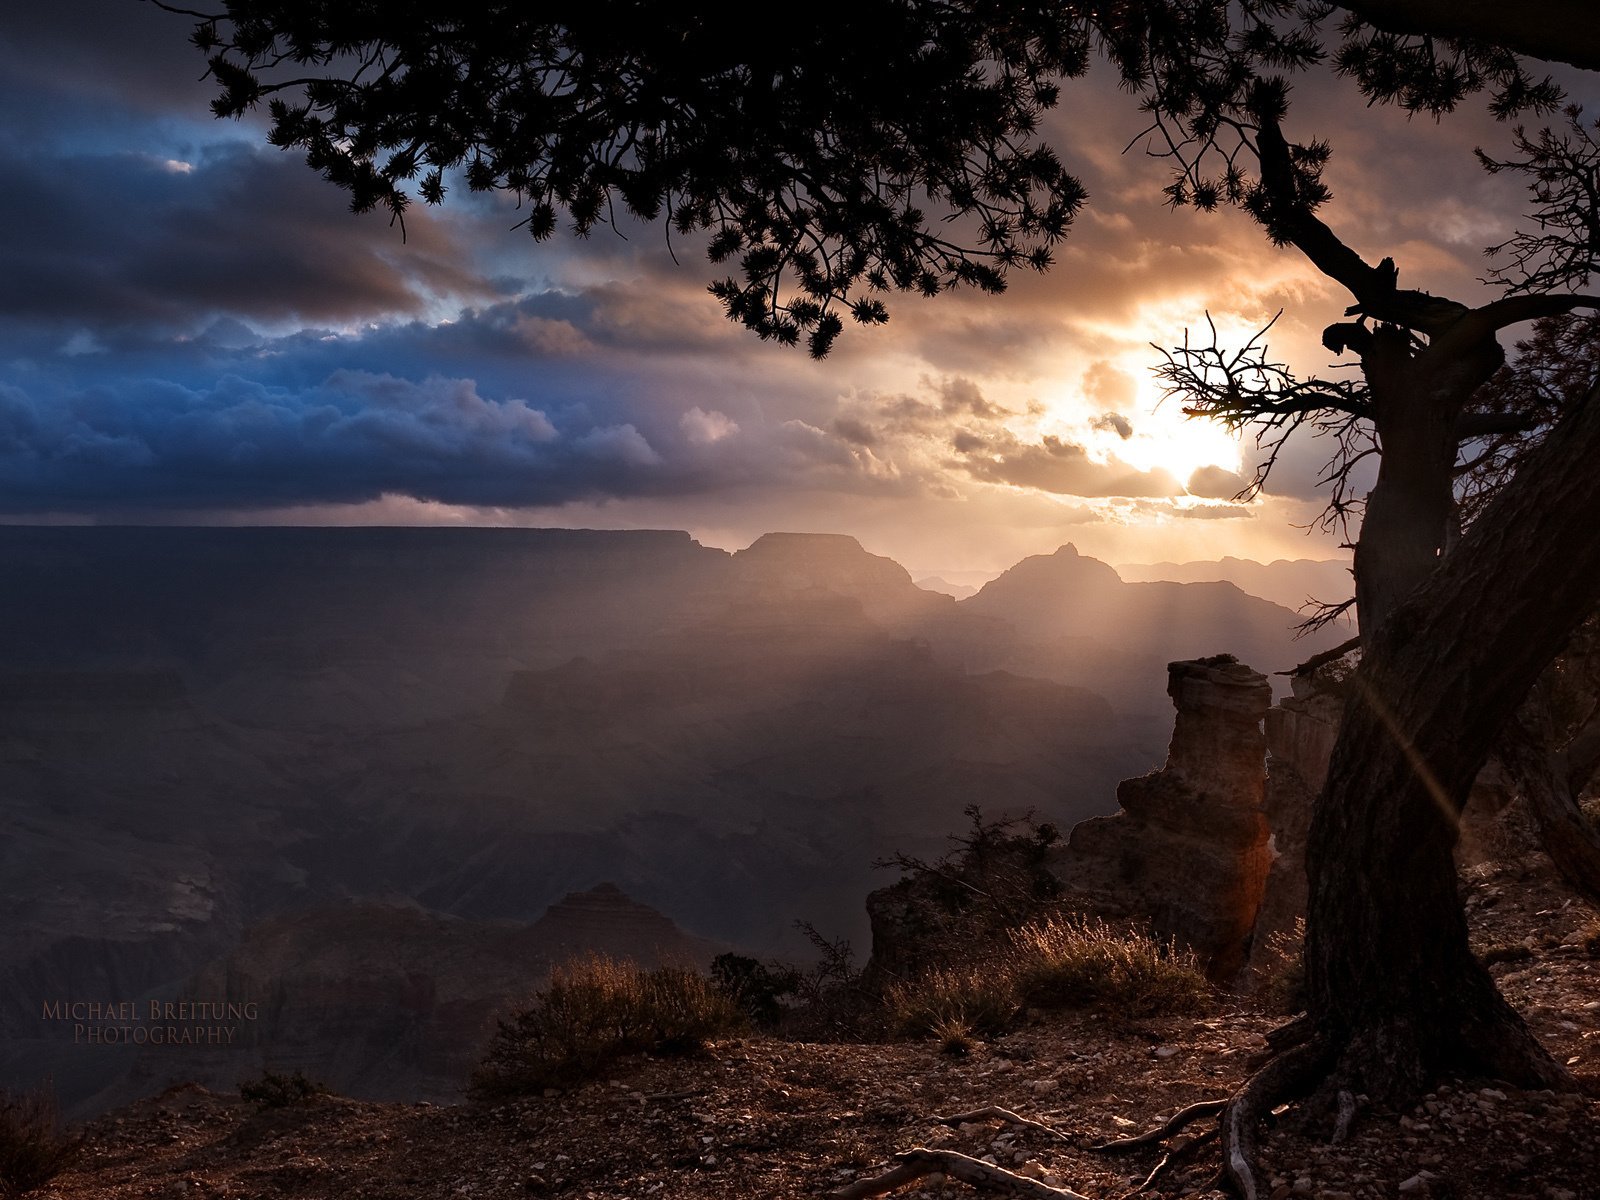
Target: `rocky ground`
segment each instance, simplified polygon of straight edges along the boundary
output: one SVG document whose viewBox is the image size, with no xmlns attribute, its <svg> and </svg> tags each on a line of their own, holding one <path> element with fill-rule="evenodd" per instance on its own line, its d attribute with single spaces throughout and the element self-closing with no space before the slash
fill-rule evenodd
<svg viewBox="0 0 1600 1200">
<path fill-rule="evenodd" d="M 1131 1022 L 1090 1014 L 1041 1018 L 961 1059 L 943 1056 L 930 1044 L 803 1044 L 759 1039 L 722 1043 L 703 1059 L 640 1060 L 578 1090 L 497 1107 L 374 1104 L 329 1096 L 299 1107 L 266 1110 L 194 1087 L 178 1088 L 91 1123 L 79 1166 L 40 1194 L 57 1200 L 157 1197 L 311 1198 L 560 1197 L 583 1200 L 817 1197 L 885 1168 L 891 1153 L 917 1145 L 948 1147 L 1099 1198 L 1123 1196 L 1145 1179 L 1160 1153 L 1152 1148 L 1114 1157 L 1089 1149 L 1094 1143 L 1146 1129 L 1189 1102 L 1228 1094 L 1278 1018 L 1232 1002 L 1203 1016 Z M 1596 914 L 1551 879 L 1538 858 L 1469 871 L 1466 885 L 1476 947 L 1492 961 L 1503 990 L 1585 1087 L 1582 1095 L 1523 1092 L 1491 1079 L 1451 1080 L 1407 1112 L 1363 1111 L 1349 1141 L 1337 1146 L 1291 1114 L 1263 1140 L 1273 1199 L 1417 1196 L 1457 1199 L 1600 1200 L 1600 960 L 1579 942 Z M 1207 1145 L 1160 1183 L 1160 1194 L 1213 1197 L 1216 1149 Z M 986 1120 L 943 1125 L 935 1118 L 997 1105 L 1050 1125 L 1063 1136 Z M 964 1185 L 934 1179 L 903 1193 L 926 1198 L 974 1194 Z"/>
</svg>

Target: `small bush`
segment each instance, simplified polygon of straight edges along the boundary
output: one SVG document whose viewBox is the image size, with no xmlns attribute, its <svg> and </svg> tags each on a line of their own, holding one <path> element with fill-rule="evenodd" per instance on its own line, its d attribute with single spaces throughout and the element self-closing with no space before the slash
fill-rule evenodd
<svg viewBox="0 0 1600 1200">
<path fill-rule="evenodd" d="M 896 1033 L 909 1036 L 941 1036 L 940 1029 L 960 1028 L 966 1035 L 993 1036 L 1005 1031 L 1015 1020 L 1021 1008 L 1013 973 L 1002 963 L 987 963 L 961 968 L 938 968 L 907 982 L 891 985 L 884 993 Z"/>
<path fill-rule="evenodd" d="M 776 963 L 764 964 L 753 958 L 732 953 L 723 953 L 711 962 L 711 978 L 719 991 L 737 1005 L 754 1024 L 764 1029 L 772 1029 L 780 1023 L 785 1013 L 784 999 L 796 996 L 802 988 L 802 973 L 796 968 Z"/>
<path fill-rule="evenodd" d="M 0 1092 L 0 1196 L 9 1199 L 26 1195 L 44 1186 L 69 1167 L 81 1149 L 81 1138 L 65 1133 L 62 1129 L 57 1105 L 53 1093 L 46 1088 L 15 1094 Z"/>
<path fill-rule="evenodd" d="M 636 1053 L 687 1053 L 702 1049 L 709 1040 L 743 1030 L 745 1019 L 737 1004 L 706 978 L 693 971 L 672 966 L 647 971 L 631 964 L 595 957 L 554 970 L 548 989 L 536 994 L 530 1006 L 503 1020 L 470 1084 L 473 1092 L 484 1098 L 524 1095 L 588 1080 L 619 1058 Z"/>
<path fill-rule="evenodd" d="M 1279 930 L 1269 936 L 1267 942 L 1269 957 L 1264 965 L 1255 968 L 1256 979 L 1255 988 L 1257 997 L 1268 1012 L 1289 1015 L 1305 1010 L 1306 1004 L 1304 952 L 1305 918 L 1296 917 L 1292 930 Z"/>
<path fill-rule="evenodd" d="M 1030 923 L 1011 934 L 1016 991 L 1024 1002 L 1042 1008 L 1101 1006 L 1134 1017 L 1193 1012 L 1204 1008 L 1212 993 L 1194 955 L 1139 932 L 1119 932 L 1103 922 L 1082 918 L 1060 917 Z"/>
<path fill-rule="evenodd" d="M 265 1108 L 283 1108 L 306 1104 L 318 1097 L 328 1095 L 329 1089 L 323 1084 L 310 1079 L 297 1069 L 291 1076 L 266 1071 L 257 1079 L 240 1083 L 240 1095 L 245 1100 Z"/>
</svg>

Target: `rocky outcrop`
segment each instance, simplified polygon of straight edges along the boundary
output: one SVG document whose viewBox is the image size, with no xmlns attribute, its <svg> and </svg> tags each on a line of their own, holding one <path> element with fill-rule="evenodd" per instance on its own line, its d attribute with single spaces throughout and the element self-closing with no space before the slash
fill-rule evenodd
<svg viewBox="0 0 1600 1200">
<path fill-rule="evenodd" d="M 1261 725 L 1272 699 L 1266 677 L 1228 656 L 1170 663 L 1168 691 L 1178 712 L 1165 767 L 1122 783 L 1117 790 L 1122 812 L 1076 825 L 1054 868 L 1067 886 L 1101 904 L 1146 916 L 1157 934 L 1192 946 L 1216 980 L 1232 979 L 1244 962 L 1270 863 L 1269 832 L 1265 815 L 1265 739 Z"/>
<path fill-rule="evenodd" d="M 1280 939 L 1292 936 L 1297 920 L 1304 915 L 1307 899 L 1304 853 L 1313 805 L 1323 786 L 1339 724 L 1343 698 L 1298 675 L 1293 682 L 1294 693 L 1267 712 L 1265 726 L 1268 751 L 1266 801 L 1272 859 L 1252 939 L 1249 965 L 1254 973 L 1268 975 L 1280 967 Z"/>
</svg>

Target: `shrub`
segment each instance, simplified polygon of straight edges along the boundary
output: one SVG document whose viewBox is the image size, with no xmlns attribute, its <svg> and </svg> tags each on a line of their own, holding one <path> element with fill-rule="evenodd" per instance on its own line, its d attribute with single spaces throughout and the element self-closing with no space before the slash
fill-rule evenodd
<svg viewBox="0 0 1600 1200">
<path fill-rule="evenodd" d="M 971 1035 L 991 1036 L 1004 1032 L 1016 1019 L 1021 1007 L 1013 973 L 1003 961 L 963 967 L 937 968 L 907 982 L 892 984 L 884 994 L 895 1032 L 909 1036 L 936 1036 L 948 1041 L 946 1030 L 960 1029 L 968 1039 Z"/>
<path fill-rule="evenodd" d="M 1296 917 L 1292 930 L 1277 930 L 1268 937 L 1267 948 L 1270 956 L 1265 964 L 1255 969 L 1257 998 L 1268 1011 L 1288 1015 L 1302 1011 L 1306 1007 L 1304 958 L 1305 918 Z"/>
<path fill-rule="evenodd" d="M 802 975 L 799 969 L 776 963 L 764 964 L 753 958 L 732 953 L 724 953 L 712 960 L 711 977 L 718 990 L 740 1008 L 755 1025 L 769 1030 L 779 1024 L 785 1012 L 783 998 L 796 996 L 802 985 Z"/>
<path fill-rule="evenodd" d="M 240 1083 L 240 1095 L 245 1100 L 265 1108 L 282 1108 L 306 1104 L 320 1096 L 327 1095 L 329 1090 L 324 1084 L 311 1080 L 298 1069 L 291 1076 L 266 1071 L 257 1079 Z"/>
<path fill-rule="evenodd" d="M 15 1094 L 0 1092 L 0 1196 L 9 1199 L 26 1195 L 44 1186 L 70 1166 L 81 1149 L 81 1138 L 62 1131 L 58 1108 L 53 1093 L 49 1088 Z"/>
<path fill-rule="evenodd" d="M 685 1053 L 700 1050 L 714 1037 L 741 1031 L 745 1019 L 737 1004 L 701 974 L 677 966 L 649 970 L 597 956 L 555 969 L 548 987 L 537 994 L 529 1006 L 500 1021 L 491 1043 L 471 1082 L 471 1090 L 484 1099 L 527 1094 L 588 1080 L 619 1058 L 635 1053 Z"/>
<path fill-rule="evenodd" d="M 1140 932 L 1120 932 L 1101 921 L 1074 917 L 1058 917 L 1029 923 L 1011 934 L 1015 989 L 1024 1002 L 1042 1008 L 1099 1006 L 1133 1017 L 1193 1012 L 1205 1006 L 1212 992 L 1193 954 Z"/>
</svg>

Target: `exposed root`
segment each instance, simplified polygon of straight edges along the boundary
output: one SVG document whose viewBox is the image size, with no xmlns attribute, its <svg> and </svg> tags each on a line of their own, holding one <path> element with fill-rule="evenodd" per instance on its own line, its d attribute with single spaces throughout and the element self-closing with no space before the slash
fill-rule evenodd
<svg viewBox="0 0 1600 1200">
<path fill-rule="evenodd" d="M 937 1123 L 952 1127 L 964 1124 L 996 1120 L 1040 1131 L 1061 1141 L 1071 1143 L 1072 1139 L 1067 1135 L 1047 1124 L 1024 1117 L 1010 1110 L 995 1105 L 967 1112 L 931 1118 Z"/>
<path fill-rule="evenodd" d="M 1220 1112 L 1230 1103 L 1230 1099 L 1214 1099 L 1197 1102 L 1182 1109 L 1161 1126 L 1142 1134 L 1093 1146 L 1093 1150 L 1103 1152 L 1122 1152 L 1161 1142 L 1176 1133 L 1194 1120 L 1204 1116 Z"/>
<path fill-rule="evenodd" d="M 1221 1120 L 1223 1143 L 1222 1178 L 1242 1200 L 1261 1200 L 1265 1193 L 1256 1172 L 1258 1126 L 1278 1103 L 1300 1097 L 1320 1078 L 1330 1058 L 1329 1049 L 1319 1041 L 1311 1041 L 1286 1050 L 1259 1070 L 1224 1109 Z"/>
<path fill-rule="evenodd" d="M 1335 1127 L 1330 1140 L 1330 1144 L 1337 1145 L 1345 1141 L 1348 1136 L 1358 1108 L 1355 1096 L 1349 1090 L 1341 1090 L 1338 1094 L 1338 1109 Z"/>
<path fill-rule="evenodd" d="M 1177 1146 L 1165 1153 L 1141 1184 L 1126 1195 L 1123 1200 L 1139 1195 L 1151 1189 L 1166 1171 L 1201 1147 L 1208 1144 L 1220 1136 L 1220 1128 L 1206 1131 L 1184 1144 Z"/>
<path fill-rule="evenodd" d="M 1019 1200 L 1089 1200 L 1079 1193 L 1065 1188 L 1057 1188 L 954 1151 L 919 1148 L 894 1155 L 895 1166 L 880 1175 L 859 1180 L 828 1193 L 830 1200 L 864 1200 L 882 1195 L 933 1174 L 942 1174 L 994 1194 Z"/>
</svg>

